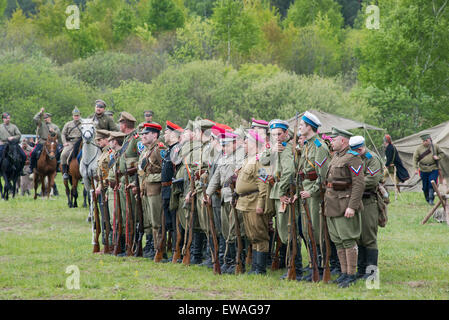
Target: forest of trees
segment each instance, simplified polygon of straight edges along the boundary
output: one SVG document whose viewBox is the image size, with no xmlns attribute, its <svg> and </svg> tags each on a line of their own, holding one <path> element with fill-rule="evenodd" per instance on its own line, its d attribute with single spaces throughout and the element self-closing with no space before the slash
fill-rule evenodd
<svg viewBox="0 0 449 320">
<path fill-rule="evenodd" d="M 117 113 L 126 109 L 142 121 L 142 111 L 150 109 L 155 112 L 155 121 L 163 123 L 168 119 L 184 126 L 189 119 L 199 116 L 235 126 L 254 117 L 269 120 L 275 118 L 291 118 L 297 110 L 316 109 L 337 114 L 384 128 L 396 139 L 449 119 L 448 95 L 449 75 L 449 0 L 130 0 L 0 0 L 0 112 L 8 111 L 23 134 L 35 132 L 32 116 L 43 107 L 54 115 L 53 121 L 61 126 L 71 118 L 71 110 L 77 105 L 85 117 L 93 113 L 94 100 L 101 98 L 107 102 L 109 108 Z M 71 4 L 79 7 L 79 28 L 67 27 L 77 18 L 76 11 L 67 9 Z M 376 15 L 370 6 L 375 4 L 379 14 L 379 28 L 371 28 Z"/>
</svg>

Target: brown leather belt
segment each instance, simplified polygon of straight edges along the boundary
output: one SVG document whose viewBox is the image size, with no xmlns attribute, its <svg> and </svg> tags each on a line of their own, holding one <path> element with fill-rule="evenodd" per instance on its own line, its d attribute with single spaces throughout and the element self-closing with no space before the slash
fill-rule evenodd
<svg viewBox="0 0 449 320">
<path fill-rule="evenodd" d="M 305 179 L 309 180 L 314 181 L 318 179 L 318 176 L 316 171 L 312 171 L 305 173 L 303 171 L 299 171 L 299 174 L 301 178 L 301 180 L 305 180 Z"/>
<path fill-rule="evenodd" d="M 168 181 L 170 182 L 161 182 L 162 187 L 168 187 L 172 185 L 172 181 Z"/>
<path fill-rule="evenodd" d="M 332 183 L 328 182 L 326 185 L 327 188 L 331 188 L 337 191 L 343 191 L 348 190 L 351 186 L 353 184 L 349 183 L 345 183 L 347 182 L 341 183 Z"/>
<path fill-rule="evenodd" d="M 259 192 L 258 188 L 257 190 L 247 192 L 239 194 L 238 195 L 239 197 L 243 197 Z"/>
</svg>

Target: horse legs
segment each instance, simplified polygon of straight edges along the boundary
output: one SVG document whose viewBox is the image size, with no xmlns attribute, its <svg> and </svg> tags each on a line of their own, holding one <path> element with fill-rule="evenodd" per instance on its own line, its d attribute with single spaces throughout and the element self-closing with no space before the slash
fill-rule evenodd
<svg viewBox="0 0 449 320">
<path fill-rule="evenodd" d="M 73 181 L 74 179 L 72 186 L 72 191 L 73 207 L 76 208 L 78 207 L 77 203 L 78 193 L 77 189 L 78 181 L 77 182 L 74 178 Z"/>
<path fill-rule="evenodd" d="M 34 186 L 34 200 L 38 199 L 37 198 L 37 193 L 38 183 L 39 185 L 38 181 L 37 172 L 34 172 L 33 178 Z"/>
<path fill-rule="evenodd" d="M 46 193 L 45 179 L 45 175 L 43 174 L 44 175 L 40 175 L 41 183 L 41 198 L 43 199 L 45 197 Z"/>
<path fill-rule="evenodd" d="M 69 182 L 66 180 L 64 180 L 64 184 L 67 198 L 68 202 L 68 204 L 67 202 L 69 208 L 72 208 L 71 193 L 70 189 L 68 185 Z"/>
<path fill-rule="evenodd" d="M 48 197 L 49 199 L 50 195 L 51 190 L 55 184 L 55 182 L 56 170 L 55 172 L 49 175 L 48 178 L 49 183 L 48 192 Z"/>
</svg>

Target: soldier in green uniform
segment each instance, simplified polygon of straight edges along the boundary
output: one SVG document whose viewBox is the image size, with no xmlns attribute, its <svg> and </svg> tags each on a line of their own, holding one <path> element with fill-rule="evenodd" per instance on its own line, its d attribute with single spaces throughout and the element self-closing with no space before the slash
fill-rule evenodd
<svg viewBox="0 0 449 320">
<path fill-rule="evenodd" d="M 262 166 L 259 160 L 259 154 L 262 153 L 265 147 L 265 139 L 254 130 L 249 130 L 244 141 L 244 147 L 248 156 L 244 161 L 237 177 L 235 191 L 238 195 L 236 208 L 243 217 L 245 232 L 252 245 L 252 250 L 253 254 L 251 271 L 247 274 L 266 274 L 267 259 L 269 254 L 269 243 L 270 239 L 269 232 L 269 222 L 272 217 L 271 212 L 267 212 L 265 204 L 267 200 L 268 184 L 268 173 L 269 169 Z"/>
<path fill-rule="evenodd" d="M 142 199 L 144 208 L 144 231 L 147 236 L 147 242 L 152 233 L 153 245 L 156 249 L 162 238 L 162 216 L 163 212 L 162 207 L 161 184 L 161 180 L 162 158 L 158 140 L 162 126 L 156 123 L 145 123 L 143 129 L 139 134 L 145 147 L 139 158 L 139 172 L 140 187 L 143 195 Z"/>
<path fill-rule="evenodd" d="M 116 183 L 116 157 L 123 144 L 123 140 L 126 135 L 119 131 L 110 131 L 108 140 L 109 144 L 109 152 L 107 168 L 108 172 L 106 181 L 107 189 L 107 193 L 106 193 L 112 226 L 112 240 L 115 241 L 117 229 L 118 218 L 115 214 L 117 203 L 117 197 L 119 197 L 119 193 L 113 190 L 117 188 Z M 121 247 L 121 251 L 124 252 L 125 248 L 124 238 L 122 237 L 120 245 Z"/>
<path fill-rule="evenodd" d="M 358 265 L 357 278 L 366 278 L 373 273 L 373 266 L 377 269 L 378 254 L 377 237 L 379 209 L 377 202 L 377 192 L 379 185 L 383 178 L 383 173 L 382 169 L 385 165 L 377 154 L 369 150 L 365 145 L 365 139 L 361 136 L 355 136 L 350 138 L 349 143 L 351 150 L 355 151 L 360 154 L 363 162 L 365 188 L 362 199 L 363 205 L 363 210 L 361 210 L 361 215 L 362 229 L 360 238 L 358 242 Z"/>
<path fill-rule="evenodd" d="M 299 126 L 299 132 L 304 140 L 299 161 L 298 173 L 303 189 L 297 196 L 305 199 L 309 209 L 312 224 L 313 236 L 317 245 L 317 263 L 320 275 L 321 277 L 323 273 L 323 258 L 324 254 L 323 237 L 324 230 L 321 211 L 321 186 L 325 178 L 330 160 L 329 150 L 327 146 L 317 133 L 318 129 L 321 125 L 320 120 L 310 112 L 306 111 L 302 117 Z M 302 228 L 303 234 L 307 240 L 307 244 L 310 245 L 310 235 L 308 234 L 307 219 L 303 218 Z M 312 281 L 312 272 L 304 277 L 304 280 Z M 311 252 L 310 246 L 308 251 Z"/>
<path fill-rule="evenodd" d="M 140 123 L 138 126 L 139 130 L 143 129 L 144 124 L 147 123 L 151 123 L 153 122 L 153 118 L 154 112 L 150 110 L 145 110 L 143 114 L 145 119 L 145 121 Z"/>
<path fill-rule="evenodd" d="M 135 199 L 132 195 L 130 189 L 126 189 L 125 180 L 125 175 L 128 175 L 128 183 L 135 183 L 135 175 L 129 175 L 128 172 L 133 168 L 137 170 L 139 154 L 143 151 L 144 147 L 139 136 L 136 127 L 135 129 L 136 119 L 130 113 L 123 111 L 119 120 L 120 131 L 126 135 L 121 148 L 117 153 L 117 164 L 121 175 L 120 180 L 120 200 L 123 225 L 123 229 L 121 233 L 126 240 L 125 230 L 128 230 L 128 236 L 130 237 L 135 228 L 136 221 L 135 214 Z M 126 209 L 126 198 L 130 198 L 131 205 L 128 213 Z M 124 256 L 127 254 L 123 252 L 118 256 Z M 128 223 L 132 218 L 132 226 Z M 126 220 L 128 214 L 130 219 Z"/>
<path fill-rule="evenodd" d="M 362 197 L 365 186 L 363 164 L 361 157 L 357 152 L 350 150 L 349 143 L 349 139 L 353 134 L 349 132 L 341 129 L 332 128 L 332 147 L 335 152 L 334 156 L 331 160 L 325 182 L 326 184 L 326 191 L 324 199 L 325 203 L 325 214 L 331 239 L 335 243 L 341 267 L 342 275 L 336 280 L 340 288 L 347 287 L 356 281 L 356 271 L 358 255 L 358 249 L 357 242 L 361 233 L 361 218 L 360 211 L 363 207 L 362 202 Z"/>
<path fill-rule="evenodd" d="M 431 182 L 433 179 L 437 184 L 439 172 L 438 160 L 439 161 L 444 157 L 444 153 L 438 145 L 433 143 L 430 134 L 424 134 L 420 136 L 422 140 L 422 144 L 415 150 L 413 157 L 413 162 L 415 173 L 420 175 L 422 182 L 422 189 L 426 200 L 430 205 L 434 205 L 434 191 Z"/>
<path fill-rule="evenodd" d="M 106 103 L 102 100 L 96 100 L 95 103 L 95 113 L 92 115 L 88 117 L 94 120 L 93 121 L 95 125 L 96 130 L 100 129 L 104 130 L 113 131 L 118 131 L 119 129 L 113 118 L 105 113 Z"/>
<path fill-rule="evenodd" d="M 44 108 L 41 108 L 40 112 L 39 112 L 34 116 L 33 120 L 37 126 L 36 135 L 38 140 L 36 145 L 31 155 L 30 169 L 30 173 L 32 173 L 37 164 L 38 156 L 39 156 L 44 144 L 45 144 L 49 134 L 56 134 L 58 137 L 58 142 L 61 142 L 61 135 L 59 127 L 51 122 L 51 113 L 44 113 Z"/>
<path fill-rule="evenodd" d="M 102 243 L 105 244 L 105 238 L 107 225 L 111 230 L 111 223 L 110 219 L 106 219 L 105 209 L 103 206 L 102 192 L 103 190 L 106 196 L 107 190 L 107 185 L 108 171 L 109 156 L 110 152 L 108 137 L 109 139 L 109 131 L 100 129 L 96 131 L 95 143 L 101 148 L 102 153 L 98 159 L 97 164 L 95 180 L 97 180 L 97 185 L 95 190 L 98 201 L 98 205 L 100 209 L 101 215 Z M 111 247 L 112 245 L 112 232 L 110 232 L 108 240 Z M 109 254 L 113 251 L 105 252 L 103 246 L 102 253 Z M 104 190 L 101 189 L 102 183 Z M 99 181 L 103 178 L 102 182 Z"/>
<path fill-rule="evenodd" d="M 2 115 L 3 122 L 0 126 L 0 162 L 3 157 L 3 152 L 6 143 L 16 143 L 18 144 L 20 140 L 21 134 L 19 130 L 16 125 L 10 123 L 10 114 L 5 111 Z M 26 159 L 26 155 L 24 151 L 18 145 L 18 149 L 22 157 L 22 162 L 25 163 Z"/>
<path fill-rule="evenodd" d="M 80 121 L 81 113 L 76 106 L 72 112 L 73 120 L 66 123 L 63 128 L 61 135 L 61 138 L 64 148 L 61 154 L 61 164 L 64 181 L 65 180 L 69 179 L 68 170 L 68 164 L 67 162 L 70 155 L 76 142 L 81 139 L 82 133 L 80 128 L 81 120 Z"/>
<path fill-rule="evenodd" d="M 237 170 L 239 170 L 243 162 L 242 153 L 237 153 L 237 135 L 230 132 L 225 132 L 218 137 L 223 150 L 224 155 L 220 159 L 215 170 L 213 175 L 209 179 L 209 183 L 206 190 L 206 198 L 210 205 L 212 204 L 212 196 L 217 190 L 221 189 L 221 232 L 225 239 L 227 248 L 229 255 L 225 257 L 224 263 L 221 267 L 221 273 L 234 274 L 236 265 L 236 244 L 235 219 L 231 214 L 232 212 L 231 207 L 232 193 L 230 188 L 231 180 Z M 244 235 L 243 218 L 241 213 L 239 215 L 240 231 L 243 240 Z M 213 249 L 213 244 L 209 246 Z"/>
<path fill-rule="evenodd" d="M 276 119 L 270 121 L 269 125 L 270 131 L 270 149 L 265 151 L 263 157 L 269 157 L 269 161 L 271 168 L 272 176 L 269 180 L 272 185 L 269 198 L 274 200 L 274 204 L 276 215 L 276 225 L 281 242 L 286 245 L 288 241 L 288 231 L 290 204 L 291 199 L 289 195 L 290 185 L 295 183 L 295 166 L 293 154 L 293 147 L 291 142 L 289 142 L 289 124 L 285 121 Z M 296 270 L 296 280 L 301 282 L 303 273 L 302 268 L 302 259 L 300 247 L 300 242 L 296 242 L 298 248 L 295 260 Z M 295 218 L 297 224 L 298 214 L 298 210 L 295 210 Z M 285 279 L 287 275 L 287 272 L 280 278 Z M 266 161 L 262 159 L 262 163 L 265 165 Z"/>
</svg>

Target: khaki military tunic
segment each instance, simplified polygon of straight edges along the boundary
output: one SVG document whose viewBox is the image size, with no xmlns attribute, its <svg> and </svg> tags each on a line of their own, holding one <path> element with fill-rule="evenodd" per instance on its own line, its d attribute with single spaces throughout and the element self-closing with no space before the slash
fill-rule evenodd
<svg viewBox="0 0 449 320">
<path fill-rule="evenodd" d="M 260 252 L 268 252 L 269 248 L 269 220 L 272 218 L 271 213 L 265 211 L 265 205 L 268 195 L 268 169 L 260 164 L 258 154 L 245 159 L 236 181 L 236 188 L 235 192 L 239 195 L 236 208 L 243 216 L 245 232 L 253 246 L 253 250 Z M 256 214 L 256 208 L 260 208 L 264 210 L 264 214 Z"/>
<path fill-rule="evenodd" d="M 117 207 L 117 199 L 119 196 L 119 192 L 114 192 L 114 187 L 116 182 L 115 178 L 116 164 L 116 151 L 110 149 L 108 157 L 108 172 L 106 181 L 108 186 L 107 191 L 108 204 L 109 208 L 111 223 L 113 232 L 117 230 L 118 221 L 118 217 L 116 213 Z M 112 241 L 115 241 L 115 233 L 112 235 L 114 236 Z"/>
<path fill-rule="evenodd" d="M 434 170 L 438 170 L 437 162 L 433 159 L 433 155 L 440 157 L 440 162 L 444 155 L 444 154 L 440 147 L 436 144 L 433 144 L 434 148 L 434 154 L 432 151 L 432 146 L 426 147 L 422 144 L 415 150 L 413 157 L 414 170 L 418 169 L 422 172 L 430 172 Z M 419 161 L 418 160 L 421 154 L 424 154 L 427 150 L 431 150 L 424 158 Z"/>
<path fill-rule="evenodd" d="M 326 177 L 325 208 L 325 215 L 327 218 L 329 232 L 331 239 L 335 244 L 337 249 L 346 249 L 354 247 L 361 233 L 361 219 L 360 212 L 363 208 L 362 201 L 362 197 L 365 186 L 363 164 L 359 154 L 350 150 L 349 146 L 340 152 L 336 152 L 329 165 L 328 173 Z M 344 215 L 347 208 L 355 210 L 354 216 L 347 219 Z"/>
<path fill-rule="evenodd" d="M 321 200 L 320 187 L 325 179 L 330 161 L 331 161 L 328 147 L 318 135 L 316 135 L 305 141 L 302 150 L 300 160 L 299 158 L 298 176 L 305 191 L 309 192 L 312 197 L 305 199 L 310 213 L 315 242 L 322 248 L 324 226 L 321 213 Z M 309 240 L 309 238 L 306 215 L 302 215 L 302 227 L 303 233 L 307 240 Z M 298 199 L 300 199 L 299 188 L 297 188 Z"/>
<path fill-rule="evenodd" d="M 101 129 L 109 131 L 119 131 L 119 127 L 118 126 L 114 121 L 113 117 L 107 115 L 103 113 L 102 115 L 98 115 L 95 113 L 92 115 L 88 117 L 93 120 L 95 127 L 96 130 Z"/>
<path fill-rule="evenodd" d="M 382 169 L 384 165 L 382 161 L 378 155 L 367 148 L 365 154 L 361 156 L 363 162 L 364 170 L 365 189 L 362 200 L 363 202 L 363 209 L 361 212 L 362 229 L 360 238 L 358 242 L 359 246 L 361 246 L 373 249 L 377 249 L 377 240 L 378 222 L 379 208 L 378 208 L 376 191 L 380 182 L 383 180 L 383 173 Z"/>
<path fill-rule="evenodd" d="M 97 187 L 99 186 L 101 187 L 100 179 L 103 178 L 103 183 L 104 193 L 106 197 L 109 213 L 109 219 L 107 219 L 104 209 L 103 204 L 103 199 L 99 195 L 98 200 L 100 209 L 102 216 L 102 234 L 103 244 L 105 244 L 105 236 L 106 224 L 109 224 L 110 229 L 109 240 L 109 245 L 112 245 L 112 221 L 113 208 L 111 211 L 109 203 L 108 180 L 109 169 L 108 165 L 110 160 L 110 156 L 111 152 L 109 147 L 103 147 L 102 153 L 98 159 L 97 163 L 96 174 L 98 181 Z"/>
<path fill-rule="evenodd" d="M 59 128 L 56 124 L 44 122 L 46 121 L 43 119 L 44 113 L 39 112 L 34 116 L 33 120 L 37 126 L 36 133 L 36 134 L 38 138 L 38 143 L 42 144 L 46 144 L 45 143 L 48 138 L 48 135 L 52 132 L 56 133 L 56 134 L 58 138 L 58 142 L 62 142 L 61 137 L 61 133 Z"/>
<path fill-rule="evenodd" d="M 139 169 L 140 187 L 143 193 L 142 201 L 144 202 L 144 230 L 148 235 L 152 230 L 155 247 L 159 242 L 161 237 L 162 217 L 161 179 L 162 159 L 157 141 L 144 149 L 139 158 Z"/>
<path fill-rule="evenodd" d="M 80 127 L 81 122 L 73 120 L 64 125 L 63 129 L 61 133 L 61 139 L 63 144 L 69 143 L 64 148 L 61 154 L 61 164 L 68 164 L 67 161 L 71 153 L 76 142 L 81 139 L 82 135 Z"/>
<path fill-rule="evenodd" d="M 8 138 L 10 137 L 14 137 L 13 141 L 15 142 L 19 142 L 21 135 L 20 131 L 19 130 L 16 125 L 10 123 L 9 126 L 4 123 L 0 124 L 0 145 L 2 145 L 8 142 Z"/>
</svg>

